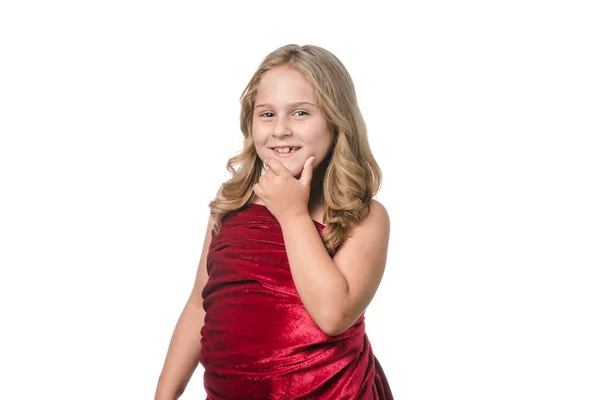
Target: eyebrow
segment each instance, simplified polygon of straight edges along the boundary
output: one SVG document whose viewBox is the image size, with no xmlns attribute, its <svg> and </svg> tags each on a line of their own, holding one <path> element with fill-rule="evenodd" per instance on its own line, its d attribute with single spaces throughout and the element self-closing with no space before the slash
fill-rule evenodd
<svg viewBox="0 0 600 400">
<path fill-rule="evenodd" d="M 300 105 L 308 105 L 315 106 L 313 103 L 305 101 L 299 101 L 301 102 L 296 102 L 288 103 L 287 107 L 290 108 L 296 107 Z M 274 107 L 270 104 L 266 103 L 258 105 L 257 106 L 256 104 L 255 109 L 261 108 Z"/>
</svg>

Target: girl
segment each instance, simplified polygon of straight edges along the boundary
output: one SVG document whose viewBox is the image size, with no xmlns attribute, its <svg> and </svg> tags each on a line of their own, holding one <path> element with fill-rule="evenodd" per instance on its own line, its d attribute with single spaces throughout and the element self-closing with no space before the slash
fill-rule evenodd
<svg viewBox="0 0 600 400">
<path fill-rule="evenodd" d="M 194 287 L 175 329 L 156 391 L 156 399 L 175 399 L 181 395 L 199 362 L 204 366 L 204 385 L 209 399 L 392 399 L 390 388 L 365 332 L 364 313 L 379 285 L 385 269 L 390 227 L 385 207 L 372 198 L 380 187 L 381 173 L 368 145 L 366 127 L 357 103 L 353 82 L 344 66 L 333 54 L 317 46 L 286 45 L 276 50 L 265 58 L 241 95 L 241 127 L 245 140 L 242 152 L 228 161 L 227 166 L 233 177 L 223 184 L 211 204 L 205 241 Z"/>
</svg>

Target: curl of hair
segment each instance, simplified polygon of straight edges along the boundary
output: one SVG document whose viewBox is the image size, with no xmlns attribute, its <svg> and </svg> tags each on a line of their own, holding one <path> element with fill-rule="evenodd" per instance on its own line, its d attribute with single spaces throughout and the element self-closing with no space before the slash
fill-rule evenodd
<svg viewBox="0 0 600 400">
<path fill-rule="evenodd" d="M 359 224 L 368 213 L 371 202 L 381 185 L 381 171 L 372 153 L 368 142 L 366 125 L 358 106 L 353 82 L 345 67 L 335 55 L 318 46 L 290 44 L 277 49 L 266 56 L 244 90 L 241 97 L 240 127 L 244 137 L 244 143 L 242 151 L 228 160 L 226 168 L 233 176 L 221 186 L 215 198 L 209 205 L 214 223 L 213 229 L 218 232 L 223 217 L 228 213 L 235 211 L 253 201 L 256 196 L 252 190 L 261 175 L 263 164 L 256 151 L 251 132 L 253 113 L 258 85 L 266 72 L 277 66 L 288 65 L 301 72 L 314 89 L 317 106 L 321 109 L 330 126 L 333 136 L 331 152 L 323 163 L 324 168 L 323 191 L 324 222 L 323 243 L 331 256 L 351 233 L 353 227 Z"/>
</svg>

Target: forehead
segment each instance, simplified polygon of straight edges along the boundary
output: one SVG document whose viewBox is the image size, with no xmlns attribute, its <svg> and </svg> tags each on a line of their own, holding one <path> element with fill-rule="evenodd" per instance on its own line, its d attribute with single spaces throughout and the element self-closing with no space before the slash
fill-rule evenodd
<svg viewBox="0 0 600 400">
<path fill-rule="evenodd" d="M 257 87 L 256 99 L 257 105 L 260 102 L 280 102 L 284 103 L 293 98 L 294 101 L 307 101 L 314 102 L 314 91 L 311 85 L 301 73 L 293 68 L 288 66 L 279 66 L 273 68 L 265 73 L 262 78 Z"/>
</svg>

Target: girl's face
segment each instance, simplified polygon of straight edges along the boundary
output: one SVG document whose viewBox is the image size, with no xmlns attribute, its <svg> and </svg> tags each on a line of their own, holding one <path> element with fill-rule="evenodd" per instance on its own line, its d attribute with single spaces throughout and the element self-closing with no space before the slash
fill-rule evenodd
<svg viewBox="0 0 600 400">
<path fill-rule="evenodd" d="M 332 142 L 332 134 L 326 119 L 321 110 L 316 107 L 312 87 L 301 73 L 286 65 L 273 68 L 264 74 L 258 86 L 252 120 L 252 133 L 257 153 L 262 161 L 268 158 L 277 158 L 296 178 L 300 177 L 305 162 L 311 155 L 316 157 L 313 163 L 315 170 L 328 155 Z M 290 153 L 280 154 L 273 149 L 276 147 L 292 147 L 298 149 Z"/>
</svg>

